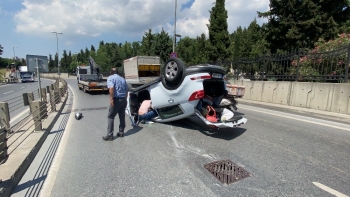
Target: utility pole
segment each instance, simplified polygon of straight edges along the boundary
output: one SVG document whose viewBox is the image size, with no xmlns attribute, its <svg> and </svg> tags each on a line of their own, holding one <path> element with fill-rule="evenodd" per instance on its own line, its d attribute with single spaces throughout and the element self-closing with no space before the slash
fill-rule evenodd
<svg viewBox="0 0 350 197">
<path fill-rule="evenodd" d="M 173 54 L 175 52 L 175 48 L 176 36 L 176 16 L 177 4 L 177 0 L 175 0 L 175 15 L 174 24 L 174 28 L 173 43 Z"/>
<path fill-rule="evenodd" d="M 58 42 L 58 34 L 64 34 L 60 32 L 53 32 L 55 31 L 51 32 L 51 33 L 55 33 L 56 34 L 57 44 L 57 54 L 58 62 L 57 66 L 58 70 L 58 75 L 60 79 L 60 67 L 59 69 L 60 65 L 59 55 Z"/>
<path fill-rule="evenodd" d="M 42 101 L 41 90 L 41 86 L 40 71 L 39 64 L 38 63 L 39 59 L 37 58 L 35 58 L 36 62 L 37 73 L 38 79 L 39 94 L 40 101 Z"/>
</svg>

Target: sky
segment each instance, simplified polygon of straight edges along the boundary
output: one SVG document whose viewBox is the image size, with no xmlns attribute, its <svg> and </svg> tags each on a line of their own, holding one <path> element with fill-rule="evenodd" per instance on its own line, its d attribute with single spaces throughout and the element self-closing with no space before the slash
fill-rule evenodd
<svg viewBox="0 0 350 197">
<path fill-rule="evenodd" d="M 174 32 L 175 6 L 175 0 L 0 0 L 0 44 L 3 48 L 3 53 L 0 57 L 5 58 L 12 58 L 15 56 L 21 58 L 25 58 L 27 54 L 48 56 L 50 54 L 54 55 L 57 51 L 57 37 L 58 39 L 58 51 L 61 58 L 63 50 L 69 51 L 73 54 L 85 49 L 86 47 L 90 50 L 92 44 L 98 50 L 99 41 L 120 43 L 141 41 L 143 34 L 151 28 L 154 33 L 160 32 L 162 28 L 172 36 Z M 180 34 L 183 37 L 187 36 L 193 38 L 203 33 L 208 34 L 208 30 L 206 24 L 209 24 L 210 11 L 216 0 L 177 0 L 176 19 L 176 34 Z M 228 12 L 228 29 L 230 33 L 234 32 L 238 26 L 247 27 L 256 18 L 260 25 L 267 21 L 257 17 L 257 11 L 263 12 L 269 10 L 269 0 L 226 0 L 225 7 Z M 53 32 L 63 32 L 57 35 Z"/>
</svg>

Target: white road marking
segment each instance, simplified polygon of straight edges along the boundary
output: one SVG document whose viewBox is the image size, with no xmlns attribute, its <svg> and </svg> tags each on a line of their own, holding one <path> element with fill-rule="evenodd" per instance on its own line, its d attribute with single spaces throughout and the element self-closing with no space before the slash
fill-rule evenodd
<svg viewBox="0 0 350 197">
<path fill-rule="evenodd" d="M 26 87 L 21 87 L 21 89 L 24 89 Z"/>
<path fill-rule="evenodd" d="M 337 191 L 322 184 L 317 182 L 313 182 L 313 184 L 325 191 L 336 196 L 337 197 L 350 197 Z"/>
<path fill-rule="evenodd" d="M 337 126 L 327 124 L 319 122 L 312 121 L 299 118 L 292 117 L 290 116 L 284 115 L 273 113 L 268 112 L 264 111 L 263 111 L 252 109 L 247 108 L 243 107 L 239 107 L 242 109 L 253 111 L 257 112 L 271 115 L 276 116 L 282 117 L 286 118 L 300 121 L 310 123 L 319 125 L 324 126 L 325 126 L 338 129 L 343 130 L 350 131 L 350 128 L 348 128 Z"/>
<path fill-rule="evenodd" d="M 27 113 L 28 115 L 29 109 L 28 107 L 27 109 L 22 112 L 13 118 L 11 118 L 10 124 L 12 124 L 12 122 L 13 122 L 22 116 L 24 116 L 22 115 Z"/>
<path fill-rule="evenodd" d="M 10 91 L 8 92 L 2 94 L 7 94 L 12 92 L 14 91 Z"/>
</svg>

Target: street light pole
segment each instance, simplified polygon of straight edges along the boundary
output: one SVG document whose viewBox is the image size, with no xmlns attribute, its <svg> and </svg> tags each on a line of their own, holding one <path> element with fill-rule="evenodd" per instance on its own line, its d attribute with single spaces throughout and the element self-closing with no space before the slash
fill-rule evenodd
<svg viewBox="0 0 350 197">
<path fill-rule="evenodd" d="M 60 65 L 59 56 L 58 41 L 58 34 L 64 34 L 60 32 L 53 32 L 55 31 L 51 32 L 51 33 L 55 33 L 56 34 L 57 46 L 57 54 L 58 62 L 57 66 L 58 70 L 58 75 L 60 79 L 60 67 L 59 69 Z"/>
<path fill-rule="evenodd" d="M 175 52 L 175 48 L 176 36 L 176 16 L 177 4 L 177 0 L 175 0 L 175 14 L 174 25 L 174 29 L 173 44 L 173 54 Z"/>
<path fill-rule="evenodd" d="M 14 57 L 14 65 L 15 67 L 15 62 L 16 58 L 15 53 L 15 48 L 19 48 L 17 46 L 15 47 L 13 47 Z"/>
<path fill-rule="evenodd" d="M 15 48 L 19 48 L 17 47 L 12 47 L 13 51 L 13 66 L 15 70 L 14 76 L 15 74 L 17 79 L 18 76 L 17 76 L 16 61 L 16 55 Z"/>
<path fill-rule="evenodd" d="M 38 62 L 39 61 L 41 60 L 37 58 L 35 58 L 36 62 L 36 66 L 38 78 L 38 82 L 39 92 L 39 97 L 40 101 L 42 101 L 41 90 L 41 85 L 40 72 L 40 68 Z"/>
</svg>

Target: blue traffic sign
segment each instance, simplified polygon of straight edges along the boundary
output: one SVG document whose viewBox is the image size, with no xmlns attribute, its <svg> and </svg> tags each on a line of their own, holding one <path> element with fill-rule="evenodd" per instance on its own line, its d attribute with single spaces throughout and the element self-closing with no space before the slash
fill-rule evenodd
<svg viewBox="0 0 350 197">
<path fill-rule="evenodd" d="M 177 53 L 173 52 L 170 54 L 170 57 L 172 57 L 176 58 L 177 57 Z"/>
</svg>

